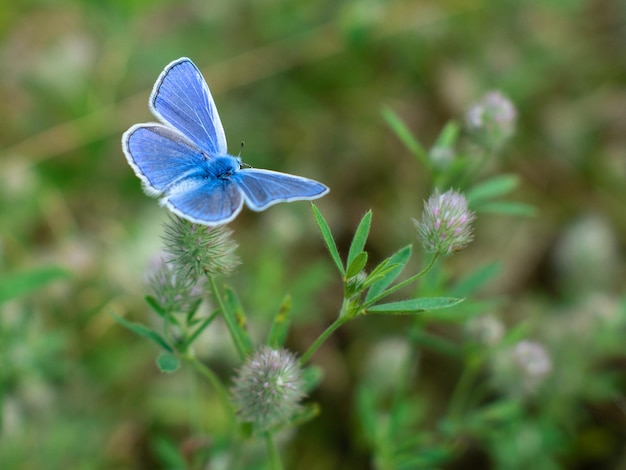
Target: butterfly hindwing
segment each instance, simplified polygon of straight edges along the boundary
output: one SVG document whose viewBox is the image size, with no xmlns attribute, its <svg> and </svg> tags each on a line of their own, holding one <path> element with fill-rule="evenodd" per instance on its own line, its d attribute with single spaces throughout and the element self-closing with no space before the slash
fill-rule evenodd
<svg viewBox="0 0 626 470">
<path fill-rule="evenodd" d="M 192 222 L 207 225 L 218 225 L 230 222 L 239 214 L 243 205 L 243 196 L 240 189 L 231 180 L 215 179 L 201 179 L 191 178 L 186 181 L 182 187 L 162 200 L 162 204 L 169 208 L 174 213 Z"/>
<path fill-rule="evenodd" d="M 243 192 L 244 198 L 249 208 L 256 211 L 261 211 L 274 204 L 281 202 L 288 202 L 300 200 L 309 200 L 316 199 L 326 194 L 329 190 L 325 185 L 313 180 L 293 175 L 262 169 L 242 169 L 233 175 L 233 181 L 237 183 Z"/>
<path fill-rule="evenodd" d="M 226 138 L 216 106 L 206 82 L 193 62 L 187 58 L 180 58 L 167 66 L 161 74 L 154 86 L 150 99 L 150 103 L 152 110 L 161 120 L 177 129 L 208 154 L 227 154 Z"/>
</svg>

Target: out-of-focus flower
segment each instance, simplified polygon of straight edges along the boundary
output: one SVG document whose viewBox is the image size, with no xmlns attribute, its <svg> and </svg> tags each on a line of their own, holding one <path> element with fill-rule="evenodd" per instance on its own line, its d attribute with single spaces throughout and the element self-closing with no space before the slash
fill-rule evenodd
<svg viewBox="0 0 626 470">
<path fill-rule="evenodd" d="M 466 328 L 469 334 L 478 342 L 486 346 L 493 346 L 498 344 L 504 335 L 505 328 L 502 322 L 493 314 L 486 314 L 471 319 L 468 323 Z"/>
<path fill-rule="evenodd" d="M 509 98 L 499 91 L 490 91 L 483 96 L 479 101 L 471 105 L 465 116 L 465 121 L 469 134 L 480 144 L 485 146 L 490 149 L 496 149 L 500 147 L 514 134 L 516 122 L 517 114 L 515 107 Z"/>
<path fill-rule="evenodd" d="M 232 392 L 234 401 L 238 408 L 238 417 L 240 421 L 253 423 L 258 430 L 263 431 L 282 424 L 286 424 L 289 420 L 300 407 L 300 402 L 305 395 L 301 368 L 294 354 L 284 349 L 276 350 L 264 345 L 258 350 L 246 361 L 238 372 Z"/>
<path fill-rule="evenodd" d="M 413 220 L 423 247 L 428 251 L 444 255 L 448 255 L 459 251 L 468 245 L 473 239 L 471 223 L 475 220 L 475 214 L 469 209 L 467 200 L 464 195 L 457 191 L 451 190 L 441 194 L 437 189 L 425 203 L 423 215 L 420 221 Z"/>
</svg>

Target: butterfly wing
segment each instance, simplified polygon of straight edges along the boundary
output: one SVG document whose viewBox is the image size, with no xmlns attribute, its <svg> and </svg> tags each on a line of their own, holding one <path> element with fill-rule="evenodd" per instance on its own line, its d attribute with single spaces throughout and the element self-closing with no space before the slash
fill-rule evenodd
<svg viewBox="0 0 626 470">
<path fill-rule="evenodd" d="M 151 195 L 157 195 L 163 193 L 180 181 L 200 172 L 206 159 L 200 150 L 190 141 L 174 129 L 158 124 L 137 124 L 124 133 L 122 140 L 123 150 L 128 162 L 142 182 L 146 192 Z"/>
<path fill-rule="evenodd" d="M 163 199 L 162 204 L 179 216 L 192 222 L 211 226 L 225 224 L 233 220 L 241 211 L 243 204 L 243 196 L 240 189 L 231 180 L 220 179 L 189 178 L 179 185 L 174 192 Z"/>
<path fill-rule="evenodd" d="M 329 188 L 316 181 L 302 177 L 268 170 L 256 169 L 242 169 L 232 176 L 233 181 L 241 188 L 246 203 L 251 210 L 261 211 L 276 203 L 283 202 L 290 202 L 300 200 L 311 200 L 319 198 L 328 193 Z"/>
<path fill-rule="evenodd" d="M 199 70 L 189 58 L 181 58 L 170 63 L 163 71 L 155 83 L 149 102 L 152 112 L 162 121 L 176 128 L 198 147 L 210 155 L 227 153 L 227 145 L 224 131 L 213 99 L 207 84 Z"/>
</svg>

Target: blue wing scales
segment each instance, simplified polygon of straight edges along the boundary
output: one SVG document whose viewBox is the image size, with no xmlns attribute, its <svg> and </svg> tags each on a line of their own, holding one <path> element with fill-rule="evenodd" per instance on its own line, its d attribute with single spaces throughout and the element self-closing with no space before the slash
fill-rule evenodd
<svg viewBox="0 0 626 470">
<path fill-rule="evenodd" d="M 162 204 L 169 208 L 174 213 L 194 223 L 209 225 L 218 225 L 225 224 L 233 220 L 241 211 L 243 204 L 243 197 L 240 189 L 232 181 L 223 179 L 207 179 L 193 178 L 185 181 L 183 185 L 162 200 Z"/>
<path fill-rule="evenodd" d="M 168 127 L 158 124 L 138 124 L 126 131 L 123 137 L 123 150 L 130 165 L 144 184 L 144 188 L 149 194 L 153 195 L 162 193 L 181 180 L 201 171 L 206 159 L 200 150 L 180 133 Z"/>
<path fill-rule="evenodd" d="M 209 154 L 227 154 L 227 145 L 225 135 L 213 98 L 206 82 L 193 62 L 187 58 L 181 58 L 170 63 L 163 71 L 155 84 L 150 99 L 150 106 L 154 114 L 161 120 L 177 129 L 200 148 Z"/>
<path fill-rule="evenodd" d="M 251 210 L 261 211 L 274 204 L 281 202 L 290 202 L 300 200 L 311 200 L 319 198 L 328 193 L 329 189 L 321 183 L 310 179 L 269 170 L 255 169 L 242 169 L 232 176 L 233 181 L 238 184 L 242 191 L 246 203 Z"/>
</svg>

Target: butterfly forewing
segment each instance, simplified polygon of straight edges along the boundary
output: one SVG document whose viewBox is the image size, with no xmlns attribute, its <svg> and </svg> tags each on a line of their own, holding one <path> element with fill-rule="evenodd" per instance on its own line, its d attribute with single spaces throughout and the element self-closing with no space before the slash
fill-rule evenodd
<svg viewBox="0 0 626 470">
<path fill-rule="evenodd" d="M 199 149 L 191 142 L 178 132 L 168 127 L 158 124 L 139 124 L 132 127 L 123 135 L 123 149 L 129 163 L 143 183 L 148 192 L 157 193 L 164 192 L 175 183 L 200 171 L 205 158 Z"/>
<path fill-rule="evenodd" d="M 177 129 L 208 154 L 227 154 L 227 147 L 225 134 L 213 99 L 207 84 L 196 66 L 188 58 L 181 58 L 169 64 L 164 70 L 155 85 L 150 99 L 150 103 L 153 111 L 160 119 Z"/>
</svg>

